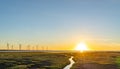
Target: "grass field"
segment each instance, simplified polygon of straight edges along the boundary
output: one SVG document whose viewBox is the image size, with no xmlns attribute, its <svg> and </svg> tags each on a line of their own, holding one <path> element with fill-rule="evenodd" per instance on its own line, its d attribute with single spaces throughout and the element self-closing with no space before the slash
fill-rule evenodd
<svg viewBox="0 0 120 69">
<path fill-rule="evenodd" d="M 72 69 L 120 69 L 120 52 L 86 52 L 82 53 L 75 53 L 74 57 L 75 55 L 75 59 L 73 59 L 77 62 L 73 65 Z"/>
<path fill-rule="evenodd" d="M 74 56 L 73 61 L 74 59 L 75 63 L 71 69 L 120 69 L 120 53 L 118 52 L 82 52 L 84 53 L 76 52 L 65 52 L 67 53 L 60 52 L 56 52 L 58 53 L 54 52 L 49 53 L 47 52 L 5 52 L 1 52 L 0 55 L 0 69 L 62 69 L 71 62 L 68 61 L 68 59 L 72 56 Z"/>
<path fill-rule="evenodd" d="M 25 52 L 27 53 L 20 52 L 22 53 L 18 52 L 14 52 L 10 53 L 6 52 L 7 53 L 0 53 L 0 69 L 63 69 L 61 68 L 65 67 L 65 65 L 69 64 L 68 58 L 71 56 L 67 56 L 70 54 L 62 53 L 49 53 L 45 52 L 47 53 L 35 52 Z"/>
</svg>

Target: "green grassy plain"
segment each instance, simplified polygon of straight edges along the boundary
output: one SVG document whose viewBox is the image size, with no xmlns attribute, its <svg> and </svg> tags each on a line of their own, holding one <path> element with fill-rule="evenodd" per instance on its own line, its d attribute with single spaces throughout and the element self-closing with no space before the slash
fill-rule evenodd
<svg viewBox="0 0 120 69">
<path fill-rule="evenodd" d="M 120 69 L 120 52 L 82 52 L 84 53 L 76 52 L 64 52 L 66 53 L 62 52 L 1 52 L 0 55 L 0 69 L 62 69 L 67 65 L 70 63 L 68 59 L 72 56 L 75 57 L 72 59 L 76 62 L 75 63 L 71 69 Z"/>
<path fill-rule="evenodd" d="M 12 53 L 7 52 L 5 53 L 0 53 L 0 69 L 61 69 L 67 65 L 68 64 L 69 64 L 68 58 L 70 57 L 69 54 L 63 53 L 49 53 L 45 52 L 47 53 L 42 52 L 44 53 L 40 52 L 10 52 Z"/>
<path fill-rule="evenodd" d="M 72 69 L 120 69 L 120 52 L 85 52 L 81 53 L 75 53 L 74 56 L 75 58 L 74 59 L 76 63 L 73 65 Z"/>
</svg>

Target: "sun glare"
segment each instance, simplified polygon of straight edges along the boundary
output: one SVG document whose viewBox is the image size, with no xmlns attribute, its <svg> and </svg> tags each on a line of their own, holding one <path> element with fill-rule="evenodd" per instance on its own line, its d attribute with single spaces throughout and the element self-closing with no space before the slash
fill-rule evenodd
<svg viewBox="0 0 120 69">
<path fill-rule="evenodd" d="M 79 43 L 76 47 L 75 50 L 82 52 L 88 50 L 87 45 L 83 42 Z"/>
</svg>

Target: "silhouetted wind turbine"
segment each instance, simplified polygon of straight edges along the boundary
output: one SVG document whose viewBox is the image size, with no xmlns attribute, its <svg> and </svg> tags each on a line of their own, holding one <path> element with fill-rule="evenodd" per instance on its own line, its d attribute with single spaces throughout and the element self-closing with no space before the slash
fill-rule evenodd
<svg viewBox="0 0 120 69">
<path fill-rule="evenodd" d="M 33 45 L 32 50 L 34 50 L 34 46 Z"/>
<path fill-rule="evenodd" d="M 38 45 L 36 45 L 36 50 L 38 50 Z"/>
<path fill-rule="evenodd" d="M 26 50 L 30 50 L 30 45 L 27 46 L 28 49 Z"/>
<path fill-rule="evenodd" d="M 19 44 L 19 50 L 21 50 L 22 46 L 23 45 Z"/>
<path fill-rule="evenodd" d="M 7 50 L 9 50 L 9 43 L 7 43 Z"/>
<path fill-rule="evenodd" d="M 13 49 L 13 44 L 11 47 L 12 51 Z"/>
<path fill-rule="evenodd" d="M 42 46 L 42 50 L 44 51 L 44 46 Z"/>
</svg>

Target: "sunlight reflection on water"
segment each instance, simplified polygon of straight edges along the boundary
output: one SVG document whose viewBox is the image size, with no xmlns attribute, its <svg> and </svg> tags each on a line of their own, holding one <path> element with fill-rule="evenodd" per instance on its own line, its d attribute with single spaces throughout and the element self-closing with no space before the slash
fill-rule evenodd
<svg viewBox="0 0 120 69">
<path fill-rule="evenodd" d="M 73 65 L 75 62 L 73 61 L 73 57 L 72 55 L 70 59 L 69 57 L 70 64 L 68 65 L 64 68 L 62 69 L 70 69 Z"/>
</svg>

